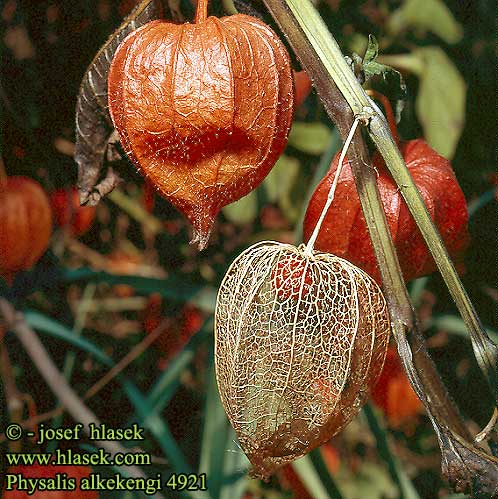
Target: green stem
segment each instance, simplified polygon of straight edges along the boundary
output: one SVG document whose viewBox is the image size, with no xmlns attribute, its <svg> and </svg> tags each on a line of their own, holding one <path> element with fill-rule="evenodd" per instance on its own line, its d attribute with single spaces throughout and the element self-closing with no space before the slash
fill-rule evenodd
<svg viewBox="0 0 498 499">
<path fill-rule="evenodd" d="M 296 21 L 326 70 L 330 75 L 355 116 L 363 115 L 369 118 L 368 132 L 379 150 L 411 213 L 420 230 L 444 280 L 469 330 L 476 358 L 487 379 L 498 403 L 498 350 L 486 333 L 452 263 L 436 228 L 390 132 L 386 119 L 372 107 L 369 99 L 345 60 L 339 47 L 316 10 L 308 0 L 285 0 L 286 9 L 282 1 L 265 0 L 270 11 L 277 10 Z M 383 266 L 379 261 L 379 266 L 382 270 Z"/>
<path fill-rule="evenodd" d="M 82 299 L 79 305 L 73 330 L 74 337 L 80 337 L 84 327 L 84 325 L 88 311 L 88 306 L 95 293 L 96 286 L 93 282 L 85 286 Z M 69 351 L 66 355 L 64 362 L 63 373 L 62 373 L 67 382 L 71 385 L 71 379 L 76 359 L 76 351 Z M 53 453 L 57 447 L 58 443 L 55 439 L 49 442 L 47 448 L 47 452 Z M 52 426 L 55 427 L 60 427 L 62 423 L 62 414 L 55 417 Z M 60 404 L 58 407 L 62 407 Z"/>
<path fill-rule="evenodd" d="M 399 188 L 414 219 L 417 224 L 445 282 L 469 330 L 475 355 L 478 362 L 488 381 L 495 396 L 495 403 L 498 403 L 498 373 L 497 369 L 498 353 L 496 346 L 489 338 L 476 312 L 451 260 L 418 190 L 390 133 L 385 126 L 385 122 L 377 115 L 372 115 L 369 128 L 370 136 L 381 153 L 390 172 Z"/>
<path fill-rule="evenodd" d="M 415 317 L 402 276 L 377 188 L 375 171 L 368 164 L 368 158 L 361 133 L 358 129 L 348 154 L 366 221 L 383 280 L 383 285 L 390 312 L 392 327 L 405 368 L 412 384 L 431 417 L 433 412 L 437 411 L 437 416 L 457 432 L 468 437 L 468 433 L 456 408 L 452 402 L 429 356 L 418 330 Z M 336 124 L 341 136 L 345 141 L 354 120 L 351 109 L 334 82 L 335 73 L 333 67 L 326 69 L 327 62 L 320 59 L 290 10 L 286 7 L 285 0 L 265 0 L 266 6 L 281 27 L 304 68 L 310 76 L 328 114 Z M 417 360 L 421 359 L 416 370 L 413 364 L 413 351 Z M 419 338 L 415 345 L 409 346 L 407 336 L 411 339 Z M 320 31 L 319 25 L 315 31 Z"/>
<path fill-rule="evenodd" d="M 361 134 L 358 130 L 348 155 L 369 232 L 379 266 L 399 352 L 412 385 L 423 402 L 437 435 L 442 454 L 442 470 L 454 488 L 482 497 L 495 496 L 498 479 L 498 460 L 476 447 L 448 394 L 429 356 L 410 303 L 379 195 L 375 172 L 369 164 L 365 146 Z M 369 130 L 387 163 L 390 156 L 397 158 L 392 169 L 407 170 L 390 134 L 387 122 L 371 108 L 369 100 L 347 65 L 343 64 L 342 55 L 335 41 L 308 0 L 264 0 L 265 5 L 282 29 L 304 68 L 310 76 L 326 110 L 337 126 L 344 141 L 356 116 L 368 117 L 371 125 Z M 428 248 L 439 245 L 444 250 L 434 257 L 446 260 L 440 267 L 446 279 L 453 269 L 435 227 L 431 224 L 422 224 L 426 239 L 434 240 Z M 417 212 L 416 220 L 423 219 L 427 211 L 410 177 L 408 184 L 415 194 L 406 195 L 406 187 L 401 190 L 411 210 Z M 459 307 L 464 302 L 471 313 L 476 314 L 463 288 L 453 288 Z M 488 340 L 476 317 L 473 324 L 479 326 L 471 339 L 477 334 L 486 344 Z M 494 371 L 494 367 L 487 363 L 488 372 Z M 385 135 L 387 139 L 381 141 L 379 134 Z"/>
<path fill-rule="evenodd" d="M 115 204 L 124 211 L 131 217 L 146 227 L 151 234 L 156 235 L 162 230 L 162 225 L 161 221 L 145 210 L 141 204 L 137 200 L 130 197 L 121 191 L 117 190 L 113 190 L 107 197 Z"/>
</svg>

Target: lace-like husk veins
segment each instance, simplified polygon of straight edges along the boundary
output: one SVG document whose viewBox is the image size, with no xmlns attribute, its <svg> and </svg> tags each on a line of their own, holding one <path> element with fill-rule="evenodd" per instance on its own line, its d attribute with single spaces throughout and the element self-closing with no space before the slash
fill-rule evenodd
<svg viewBox="0 0 498 499">
<path fill-rule="evenodd" d="M 390 327 L 388 312 L 384 298 L 377 284 L 364 272 L 347 261 L 330 254 L 315 252 L 309 257 L 304 254 L 304 247 L 266 241 L 250 247 L 233 262 L 222 283 L 218 294 L 215 318 L 215 359 L 217 380 L 222 402 L 242 446 L 253 466 L 253 474 L 265 478 L 279 467 L 300 457 L 328 440 L 342 429 L 359 411 L 382 368 L 389 339 Z"/>
</svg>

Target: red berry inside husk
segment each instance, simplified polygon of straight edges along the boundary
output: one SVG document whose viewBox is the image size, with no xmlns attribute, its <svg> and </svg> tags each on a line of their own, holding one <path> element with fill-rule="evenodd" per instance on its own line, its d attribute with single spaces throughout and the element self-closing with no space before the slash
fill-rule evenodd
<svg viewBox="0 0 498 499">
<path fill-rule="evenodd" d="M 296 259 L 288 256 L 284 256 L 277 263 L 273 271 L 274 284 L 277 291 L 277 296 L 283 300 L 290 298 L 297 300 L 307 295 L 311 290 L 313 279 L 312 272 L 305 260 Z"/>
</svg>

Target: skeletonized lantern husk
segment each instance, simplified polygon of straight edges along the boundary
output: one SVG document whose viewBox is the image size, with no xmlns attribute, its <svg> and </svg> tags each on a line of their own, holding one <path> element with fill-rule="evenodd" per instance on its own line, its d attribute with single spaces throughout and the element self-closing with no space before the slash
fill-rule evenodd
<svg viewBox="0 0 498 499">
<path fill-rule="evenodd" d="M 222 283 L 218 294 L 215 321 L 215 359 L 217 380 L 222 402 L 242 448 L 253 465 L 252 475 L 267 478 L 279 467 L 298 458 L 327 441 L 344 427 L 359 411 L 382 369 L 390 333 L 390 324 L 386 303 L 379 287 L 365 272 L 344 259 L 325 253 L 305 254 L 304 248 L 268 241 L 251 246 L 233 262 Z"/>
<path fill-rule="evenodd" d="M 190 221 L 194 228 L 193 242 L 198 242 L 200 250 L 206 246 L 215 217 L 222 207 L 239 199 L 258 186 L 270 171 L 285 147 L 294 109 L 294 90 L 290 58 L 283 44 L 265 23 L 248 15 L 239 14 L 219 19 L 215 17 L 201 18 L 194 23 L 176 24 L 160 20 L 153 21 L 132 32 L 118 47 L 109 70 L 108 87 L 110 114 L 124 150 L 138 169 L 160 193 L 176 206 Z M 207 2 L 198 2 L 198 10 L 207 9 Z"/>
</svg>

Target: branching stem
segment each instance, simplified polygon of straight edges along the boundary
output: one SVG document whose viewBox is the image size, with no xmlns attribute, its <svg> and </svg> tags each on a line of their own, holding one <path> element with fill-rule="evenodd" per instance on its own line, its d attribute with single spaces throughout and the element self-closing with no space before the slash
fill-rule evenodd
<svg viewBox="0 0 498 499">
<path fill-rule="evenodd" d="M 476 312 L 448 254 L 435 225 L 406 166 L 384 116 L 371 107 L 368 131 L 371 138 L 381 154 L 411 213 L 462 316 L 468 328 L 476 358 L 495 396 L 495 403 L 498 404 L 498 348 L 489 338 Z M 370 105 L 369 99 L 345 60 L 339 47 L 316 10 L 309 0 L 285 0 L 282 6 L 298 25 L 315 51 L 315 56 L 319 58 L 341 93 L 341 99 L 345 100 L 355 115 L 365 112 Z M 265 0 L 268 6 L 282 4 L 282 0 L 276 1 Z"/>
<path fill-rule="evenodd" d="M 442 470 L 455 490 L 495 497 L 498 480 L 498 460 L 475 446 L 474 442 L 446 390 L 429 356 L 409 299 L 378 191 L 375 172 L 370 165 L 362 134 L 357 129 L 348 156 L 382 278 L 384 291 L 389 307 L 393 330 L 403 364 L 412 385 L 424 404 L 437 435 L 442 454 Z M 309 0 L 264 0 L 265 5 L 281 28 L 304 68 L 310 76 L 326 110 L 345 141 L 356 115 L 362 112 L 371 102 L 343 57 L 339 47 Z M 478 360 L 490 383 L 496 385 L 495 367 L 496 347 L 488 339 L 452 264 L 434 225 L 406 167 L 383 115 L 372 108 L 367 128 L 385 161 L 428 245 L 469 329 Z"/>
</svg>

